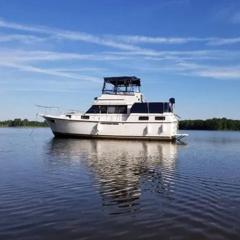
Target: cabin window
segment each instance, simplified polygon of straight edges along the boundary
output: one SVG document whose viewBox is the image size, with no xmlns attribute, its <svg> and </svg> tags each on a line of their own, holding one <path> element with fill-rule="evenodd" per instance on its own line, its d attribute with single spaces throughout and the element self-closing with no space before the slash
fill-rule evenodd
<svg viewBox="0 0 240 240">
<path fill-rule="evenodd" d="M 149 117 L 147 116 L 139 116 L 139 120 L 149 120 Z"/>
<path fill-rule="evenodd" d="M 71 115 L 69 114 L 67 114 L 66 117 L 71 118 Z"/>
<path fill-rule="evenodd" d="M 155 120 L 165 120 L 165 116 L 157 116 L 156 115 Z"/>
<path fill-rule="evenodd" d="M 89 116 L 83 115 L 82 114 L 81 119 L 89 119 Z"/>
<path fill-rule="evenodd" d="M 93 114 L 101 112 L 100 111 L 99 106 L 97 105 L 92 105 L 88 111 L 85 113 L 92 113 Z"/>
<path fill-rule="evenodd" d="M 51 123 L 55 123 L 55 120 L 51 119 L 50 121 Z"/>
<path fill-rule="evenodd" d="M 108 109 L 107 110 L 107 106 L 103 105 L 100 105 L 99 108 L 99 113 L 103 113 L 101 114 L 107 113 Z"/>
<path fill-rule="evenodd" d="M 102 114 L 127 114 L 127 105 L 94 105 L 85 113 Z"/>
<path fill-rule="evenodd" d="M 107 109 L 107 113 L 112 114 L 114 114 L 116 111 L 117 110 L 115 106 L 108 106 Z"/>
<path fill-rule="evenodd" d="M 117 113 L 126 114 L 127 114 L 127 106 L 117 106 L 117 110 L 116 108 Z"/>
<path fill-rule="evenodd" d="M 171 112 L 171 110 L 168 102 L 147 102 L 143 103 L 134 103 L 130 111 L 132 113 L 158 113 Z"/>
</svg>

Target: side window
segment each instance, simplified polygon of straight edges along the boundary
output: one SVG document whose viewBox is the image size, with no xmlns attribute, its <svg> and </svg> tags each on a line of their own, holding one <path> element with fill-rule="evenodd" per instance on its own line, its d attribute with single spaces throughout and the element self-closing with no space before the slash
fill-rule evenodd
<svg viewBox="0 0 240 240">
<path fill-rule="evenodd" d="M 147 116 L 139 116 L 139 120 L 149 120 L 149 117 Z"/>
<path fill-rule="evenodd" d="M 107 106 L 103 105 L 100 105 L 99 108 L 99 113 L 107 113 Z"/>
<path fill-rule="evenodd" d="M 108 106 L 107 109 L 107 113 L 110 114 L 127 114 L 127 106 L 119 105 L 121 106 L 116 105 L 114 106 Z"/>
<path fill-rule="evenodd" d="M 117 113 L 123 114 L 127 114 L 127 106 L 118 106 L 118 112 Z"/>
<path fill-rule="evenodd" d="M 88 111 L 85 113 L 99 113 L 99 106 L 97 105 L 92 105 Z"/>
<path fill-rule="evenodd" d="M 107 112 L 110 114 L 114 114 L 116 111 L 116 107 L 114 106 L 108 106 L 108 108 Z"/>
<path fill-rule="evenodd" d="M 157 116 L 156 115 L 155 120 L 165 120 L 165 116 Z"/>
<path fill-rule="evenodd" d="M 83 115 L 82 114 L 81 119 L 89 119 L 89 116 Z"/>
<path fill-rule="evenodd" d="M 98 114 L 96 113 L 104 114 L 108 113 L 109 114 L 127 114 L 127 106 L 125 105 L 109 105 L 111 106 L 103 105 L 92 105 L 88 111 L 85 113 L 90 114 L 88 113 Z"/>
</svg>

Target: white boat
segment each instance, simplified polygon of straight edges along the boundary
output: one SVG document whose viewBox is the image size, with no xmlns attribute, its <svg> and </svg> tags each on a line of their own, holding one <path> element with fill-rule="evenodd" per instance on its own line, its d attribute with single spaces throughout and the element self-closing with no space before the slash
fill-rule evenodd
<svg viewBox="0 0 240 240">
<path fill-rule="evenodd" d="M 178 117 L 174 112 L 175 98 L 170 98 L 168 102 L 146 102 L 140 90 L 141 82 L 139 78 L 132 76 L 125 76 L 123 77 L 110 77 L 104 78 L 104 82 L 101 96 L 95 98 L 92 106 L 85 113 L 73 112 L 60 115 L 41 115 L 45 119 L 50 127 L 54 135 L 58 137 L 102 138 L 123 139 L 136 139 L 159 140 L 177 140 L 187 135 L 185 134 L 178 134 Z"/>
</svg>

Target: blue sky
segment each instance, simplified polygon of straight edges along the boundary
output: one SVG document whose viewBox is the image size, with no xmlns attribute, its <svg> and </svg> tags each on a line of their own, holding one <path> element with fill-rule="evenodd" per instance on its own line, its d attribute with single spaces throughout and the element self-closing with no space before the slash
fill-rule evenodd
<svg viewBox="0 0 240 240">
<path fill-rule="evenodd" d="M 32 0 L 0 0 L 0 119 L 6 119 L 18 117 L 34 119 L 36 114 L 39 110 L 34 104 L 57 106 L 64 110 L 72 109 L 81 110 L 86 110 L 91 103 L 94 97 L 99 95 L 103 76 L 134 75 L 142 79 L 142 89 L 147 101 L 166 101 L 170 97 L 176 97 L 176 112 L 185 119 L 224 117 L 239 119 L 240 115 L 238 108 L 240 101 L 240 1 L 236 0 L 151 0 L 103 0 L 99 1 L 47 0 L 36 1 Z"/>
</svg>

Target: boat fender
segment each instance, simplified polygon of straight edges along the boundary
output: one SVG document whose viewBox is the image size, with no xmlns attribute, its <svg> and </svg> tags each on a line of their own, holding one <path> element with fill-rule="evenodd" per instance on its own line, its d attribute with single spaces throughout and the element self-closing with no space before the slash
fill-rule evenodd
<svg viewBox="0 0 240 240">
<path fill-rule="evenodd" d="M 98 124 L 96 124 L 93 128 L 91 132 L 92 135 L 98 135 L 99 133 Z"/>
</svg>

